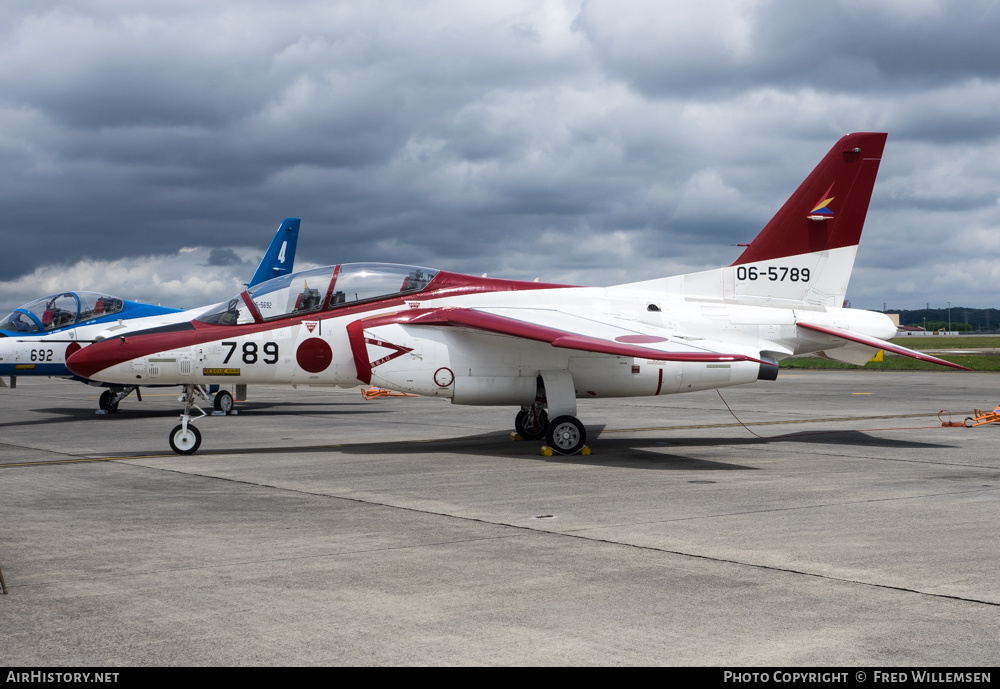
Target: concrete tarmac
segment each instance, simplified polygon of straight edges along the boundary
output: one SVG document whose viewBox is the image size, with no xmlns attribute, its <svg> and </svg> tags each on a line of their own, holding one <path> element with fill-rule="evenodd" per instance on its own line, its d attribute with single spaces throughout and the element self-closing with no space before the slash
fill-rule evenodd
<svg viewBox="0 0 1000 689">
<path fill-rule="evenodd" d="M 721 390 L 742 427 L 715 391 L 653 398 L 580 401 L 580 418 L 587 427 L 591 456 L 543 457 L 539 441 L 511 441 L 514 408 L 455 407 L 442 400 L 421 398 L 362 399 L 359 390 L 252 387 L 237 416 L 201 418 L 202 448 L 196 456 L 174 456 L 166 442 L 179 410 L 174 389 L 146 389 L 142 403 L 129 397 L 116 415 L 95 415 L 99 390 L 68 381 L 20 378 L 16 389 L 0 389 L 0 562 L 10 593 L 0 598 L 4 666 L 289 665 L 579 665 L 960 666 L 995 665 L 1000 627 L 997 526 L 1000 515 L 1000 425 L 943 429 L 936 412 L 950 408 L 957 420 L 1000 401 L 1000 375 L 969 373 L 782 372 L 778 381 Z"/>
</svg>

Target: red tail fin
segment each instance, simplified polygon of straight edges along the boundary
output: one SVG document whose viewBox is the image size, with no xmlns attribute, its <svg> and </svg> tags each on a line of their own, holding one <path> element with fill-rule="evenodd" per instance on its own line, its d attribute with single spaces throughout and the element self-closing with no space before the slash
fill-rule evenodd
<svg viewBox="0 0 1000 689">
<path fill-rule="evenodd" d="M 883 133 L 853 133 L 839 140 L 732 266 L 857 245 L 860 238 L 887 134 Z"/>
</svg>

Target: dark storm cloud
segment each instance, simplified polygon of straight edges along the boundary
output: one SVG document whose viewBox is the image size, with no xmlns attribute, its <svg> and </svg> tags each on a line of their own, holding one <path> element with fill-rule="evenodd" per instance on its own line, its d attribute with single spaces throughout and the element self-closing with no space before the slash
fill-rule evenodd
<svg viewBox="0 0 1000 689">
<path fill-rule="evenodd" d="M 609 68 L 644 92 L 659 96 L 675 96 L 680 93 L 714 96 L 749 87 L 813 88 L 826 91 L 902 90 L 931 87 L 966 78 L 994 79 L 1000 74 L 1000 45 L 993 37 L 1000 20 L 1000 6 L 984 0 L 961 0 L 954 2 L 859 2 L 852 0 L 818 3 L 806 3 L 777 0 L 749 3 L 709 0 L 699 4 L 675 3 L 626 11 L 610 0 L 588 0 L 573 26 L 586 35 Z"/>
<path fill-rule="evenodd" d="M 899 271 L 927 269 L 944 226 L 988 237 L 1000 174 L 998 13 L 989 2 L 12 3 L 0 8 L 0 279 L 30 289 L 24 277 L 47 267 L 90 259 L 95 281 L 122 257 L 161 266 L 157 289 L 223 299 L 243 277 L 235 265 L 218 262 L 261 253 L 281 217 L 303 218 L 298 260 L 318 264 L 384 259 L 494 275 L 599 283 L 641 279 L 730 262 L 829 148 L 847 130 L 891 132 L 870 216 L 877 257 L 862 250 L 852 293 L 875 296 Z M 198 276 L 205 253 L 176 254 L 180 247 L 205 247 L 212 267 L 235 267 L 222 281 L 181 276 L 181 263 Z M 893 253 L 893 242 L 906 236 L 906 248 Z"/>
<path fill-rule="evenodd" d="M 233 266 L 237 265 L 241 266 L 245 265 L 244 261 L 231 249 L 227 248 L 225 249 L 212 249 L 209 254 L 208 261 L 208 266 Z"/>
</svg>

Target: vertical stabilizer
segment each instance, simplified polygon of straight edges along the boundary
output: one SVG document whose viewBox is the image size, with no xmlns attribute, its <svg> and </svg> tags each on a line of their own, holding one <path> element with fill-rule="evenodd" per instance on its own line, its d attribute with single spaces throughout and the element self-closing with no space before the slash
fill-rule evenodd
<svg viewBox="0 0 1000 689">
<path fill-rule="evenodd" d="M 763 229 L 733 265 L 744 265 L 799 255 L 858 246 L 887 135 L 883 133 L 853 133 L 845 136 L 839 140 Z"/>
<path fill-rule="evenodd" d="M 301 220 L 297 218 L 286 218 L 282 222 L 270 244 L 255 273 L 247 284 L 251 287 L 269 279 L 291 273 L 293 269 L 297 240 Z"/>
<path fill-rule="evenodd" d="M 728 267 L 626 285 L 631 288 L 658 289 L 690 297 L 753 304 L 790 307 L 807 306 L 839 307 L 843 304 L 887 135 L 883 133 L 856 133 L 847 135 L 838 141 L 735 262 Z"/>
</svg>

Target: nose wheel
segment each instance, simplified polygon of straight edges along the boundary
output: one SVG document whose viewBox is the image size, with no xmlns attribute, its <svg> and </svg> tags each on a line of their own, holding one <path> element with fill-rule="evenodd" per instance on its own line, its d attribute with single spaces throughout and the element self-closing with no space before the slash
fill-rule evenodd
<svg viewBox="0 0 1000 689">
<path fill-rule="evenodd" d="M 202 438 L 199 430 L 193 424 L 187 423 L 185 429 L 185 424 L 179 424 L 170 432 L 169 439 L 169 443 L 171 448 L 175 453 L 185 455 L 194 454 L 200 446 Z"/>
<path fill-rule="evenodd" d="M 101 393 L 99 400 L 99 408 L 104 411 L 110 414 L 118 413 L 118 401 L 114 400 L 115 395 L 110 390 L 106 390 Z"/>
<path fill-rule="evenodd" d="M 118 412 L 119 403 L 127 397 L 134 391 L 138 400 L 142 401 L 141 394 L 137 386 L 128 386 L 126 387 L 116 387 L 103 391 L 99 398 L 99 409 L 109 414 L 114 414 Z"/>
</svg>

